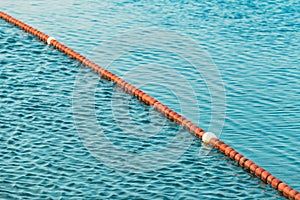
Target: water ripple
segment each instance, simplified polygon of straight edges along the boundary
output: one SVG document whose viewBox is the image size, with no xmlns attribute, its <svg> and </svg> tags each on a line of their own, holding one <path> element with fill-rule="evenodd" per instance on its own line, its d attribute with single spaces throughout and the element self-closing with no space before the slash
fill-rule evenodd
<svg viewBox="0 0 300 200">
<path fill-rule="evenodd" d="M 163 3 L 158 1 L 143 2 L 139 1 L 118 2 L 114 1 L 83 1 L 27 2 L 18 0 L 0 2 L 1 9 L 52 36 L 85 55 L 89 54 L 90 50 L 116 35 L 135 28 L 158 27 L 181 32 L 201 43 L 210 53 L 221 72 L 227 92 L 227 113 L 226 123 L 221 138 L 247 156 L 299 190 L 299 126 L 299 97 L 300 93 L 299 80 L 299 5 L 298 1 L 252 2 L 248 1 L 228 2 L 216 0 L 204 2 L 167 1 Z M 0 20 L 0 107 L 0 195 L 1 199 L 66 199 L 71 198 L 94 199 L 239 199 L 282 199 L 280 195 L 271 188 L 241 169 L 215 150 L 206 156 L 198 157 L 201 144 L 195 138 L 188 150 L 173 164 L 155 171 L 139 172 L 123 172 L 110 168 L 92 156 L 80 139 L 73 120 L 72 97 L 75 79 L 80 69 L 77 63 L 31 36 Z M 154 113 L 149 107 L 124 94 L 107 81 L 99 81 L 95 94 L 96 117 L 110 139 L 124 149 L 136 153 L 148 152 L 166 144 L 179 130 L 187 134 L 173 123 Z M 168 64 L 173 63 L 174 70 L 188 69 L 184 63 L 179 63 L 177 55 L 163 56 L 145 53 L 141 55 L 125 55 L 113 64 L 116 73 L 121 73 L 125 66 L 146 64 L 142 60 L 152 60 L 159 63 L 158 67 L 162 68 Z M 125 115 L 119 115 L 122 131 L 112 125 L 116 123 L 110 117 L 113 110 L 106 105 L 112 101 L 112 97 L 130 102 L 130 116 L 135 120 L 128 120 Z M 201 112 L 200 123 L 205 129 L 210 115 L 210 99 L 203 81 L 199 78 L 197 82 Z M 158 84 L 151 87 L 144 87 L 147 91 L 176 110 L 179 103 L 166 97 L 172 95 L 167 89 L 158 94 Z M 145 138 L 142 131 L 132 131 L 133 126 L 137 130 L 145 130 L 145 127 L 161 128 L 157 135 L 150 131 Z M 115 102 L 121 112 L 127 109 L 122 106 L 122 102 Z M 139 79 L 151 81 L 151 77 L 137 75 Z M 186 75 L 193 74 L 191 70 L 186 70 Z M 170 84 L 169 80 L 161 80 L 165 84 Z M 96 76 L 91 71 L 86 72 L 91 76 Z"/>
</svg>

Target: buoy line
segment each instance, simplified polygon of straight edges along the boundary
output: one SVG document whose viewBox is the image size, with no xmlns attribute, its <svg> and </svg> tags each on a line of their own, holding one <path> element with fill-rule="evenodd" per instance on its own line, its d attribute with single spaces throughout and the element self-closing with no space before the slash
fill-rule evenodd
<svg viewBox="0 0 300 200">
<path fill-rule="evenodd" d="M 282 193 L 287 198 L 296 200 L 300 200 L 300 193 L 296 190 L 291 187 L 274 176 L 271 173 L 257 165 L 252 161 L 244 156 L 228 145 L 222 141 L 217 138 L 215 134 L 207 132 L 176 112 L 172 110 L 165 105 L 161 103 L 157 100 L 124 80 L 116 75 L 103 68 L 66 46 L 59 42 L 54 38 L 47 35 L 20 21 L 1 11 L 0 12 L 0 18 L 1 18 L 10 23 L 37 37 L 48 45 L 52 46 L 80 62 L 84 65 L 90 68 L 101 76 L 101 77 L 114 82 L 120 86 L 124 91 L 129 93 L 136 97 L 140 100 L 149 105 L 154 107 L 157 111 L 163 113 L 165 116 L 181 125 L 196 136 L 202 139 L 203 142 L 209 144 L 215 148 L 218 149 L 227 156 L 238 163 L 241 167 L 248 170 L 259 178 L 265 182 L 269 184 L 275 189 Z"/>
</svg>

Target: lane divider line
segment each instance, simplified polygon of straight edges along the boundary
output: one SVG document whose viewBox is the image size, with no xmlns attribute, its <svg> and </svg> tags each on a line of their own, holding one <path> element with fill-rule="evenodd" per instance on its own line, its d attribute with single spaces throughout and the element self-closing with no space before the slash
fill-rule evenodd
<svg viewBox="0 0 300 200">
<path fill-rule="evenodd" d="M 157 111 L 163 113 L 165 116 L 181 125 L 196 136 L 200 138 L 203 142 L 211 145 L 233 160 L 237 162 L 241 167 L 248 170 L 259 178 L 265 182 L 269 184 L 275 189 L 282 193 L 287 198 L 296 200 L 300 200 L 300 193 L 296 190 L 291 187 L 274 176 L 271 173 L 257 165 L 252 161 L 244 156 L 228 145 L 216 137 L 214 133 L 206 132 L 201 128 L 194 124 L 190 121 L 149 95 L 127 82 L 121 78 L 96 64 L 68 47 L 59 42 L 55 39 L 12 17 L 4 12 L 0 11 L 0 18 L 1 18 L 10 23 L 37 37 L 43 41 L 47 44 L 55 47 L 59 50 L 80 62 L 84 65 L 90 68 L 97 73 L 103 78 L 114 82 L 120 86 L 123 90 L 131 94 L 147 104 L 154 107 Z"/>
</svg>

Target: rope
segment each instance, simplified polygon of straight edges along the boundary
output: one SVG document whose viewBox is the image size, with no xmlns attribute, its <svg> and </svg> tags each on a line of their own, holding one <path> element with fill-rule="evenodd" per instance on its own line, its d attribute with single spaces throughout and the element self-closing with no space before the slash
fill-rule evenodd
<svg viewBox="0 0 300 200">
<path fill-rule="evenodd" d="M 282 193 L 286 197 L 291 199 L 300 200 L 300 193 L 296 190 L 290 187 L 290 186 L 274 176 L 271 173 L 257 165 L 252 161 L 244 156 L 228 145 L 222 141 L 218 139 L 213 133 L 206 132 L 202 129 L 184 117 L 179 114 L 149 95 L 127 82 L 121 78 L 96 64 L 73 50 L 59 42 L 55 39 L 12 17 L 3 12 L 0 11 L 0 18 L 1 18 L 10 23 L 37 37 L 41 40 L 47 44 L 54 47 L 90 68 L 101 76 L 101 77 L 114 82 L 117 84 L 127 92 L 135 96 L 140 100 L 153 107 L 159 112 L 163 113 L 165 116 L 181 125 L 196 136 L 202 139 L 202 141 L 211 145 L 233 160 L 237 162 L 241 167 L 248 170 L 259 178 L 265 182 L 269 184 L 275 189 Z"/>
</svg>

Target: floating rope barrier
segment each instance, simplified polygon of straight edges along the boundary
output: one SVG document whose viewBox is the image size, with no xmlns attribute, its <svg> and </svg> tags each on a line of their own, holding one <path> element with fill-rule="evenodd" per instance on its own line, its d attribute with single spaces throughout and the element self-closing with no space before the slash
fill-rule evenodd
<svg viewBox="0 0 300 200">
<path fill-rule="evenodd" d="M 121 78 L 96 64 L 73 50 L 59 42 L 54 38 L 47 35 L 20 21 L 10 16 L 5 13 L 0 11 L 0 18 L 1 18 L 10 23 L 37 37 L 44 42 L 49 45 L 54 47 L 90 68 L 101 76 L 101 77 L 114 82 L 120 86 L 124 91 L 129 93 L 136 97 L 140 100 L 153 107 L 159 112 L 163 113 L 165 116 L 181 125 L 196 136 L 200 138 L 205 143 L 209 144 L 219 150 L 227 156 L 238 163 L 241 167 L 248 170 L 259 178 L 265 182 L 269 184 L 275 189 L 282 193 L 286 197 L 291 199 L 300 200 L 300 193 L 296 190 L 290 187 L 290 186 L 274 176 L 269 172 L 241 154 L 231 147 L 222 141 L 217 138 L 215 134 L 205 131 L 184 117 L 179 114 L 149 95 L 127 82 Z"/>
</svg>

